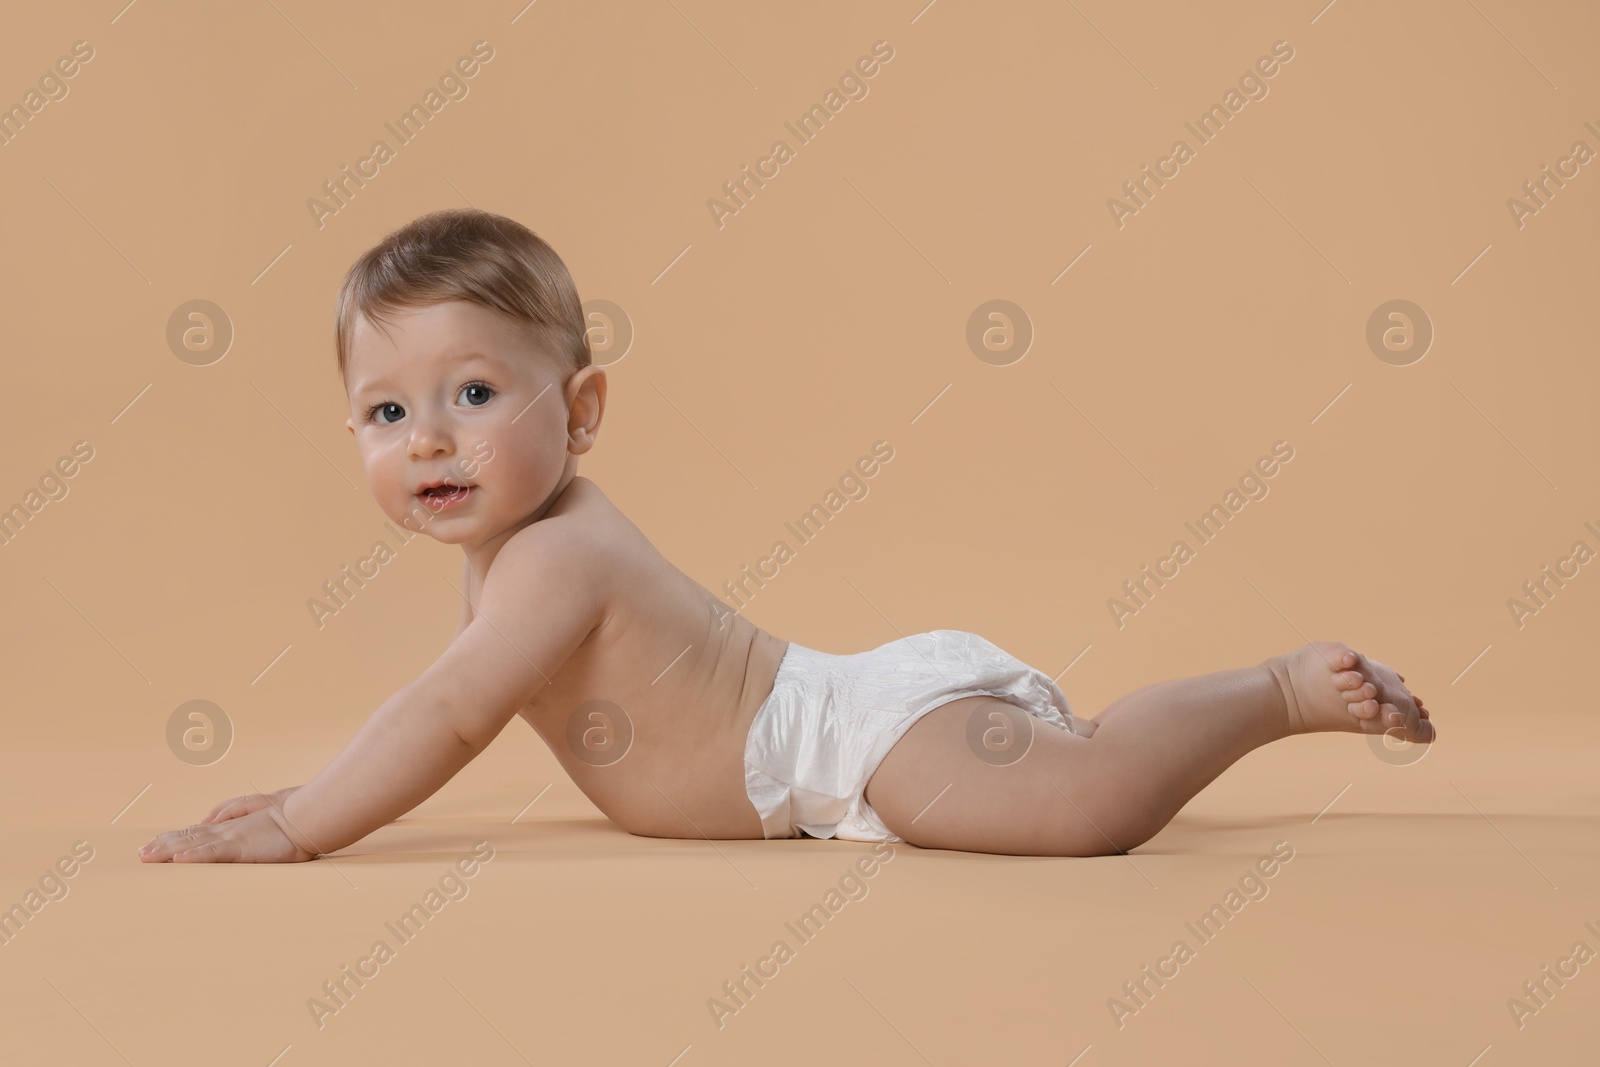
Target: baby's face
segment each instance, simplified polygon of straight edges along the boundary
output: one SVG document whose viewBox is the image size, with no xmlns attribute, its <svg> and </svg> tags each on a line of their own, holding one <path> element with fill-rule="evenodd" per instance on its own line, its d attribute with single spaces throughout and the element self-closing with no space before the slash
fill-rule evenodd
<svg viewBox="0 0 1600 1067">
<path fill-rule="evenodd" d="M 598 368 L 584 368 L 563 385 L 563 366 L 536 347 L 515 323 L 478 304 L 455 300 L 391 313 L 382 328 L 358 315 L 345 372 L 352 414 L 347 423 L 356 439 L 372 494 L 386 515 L 445 543 L 479 546 L 541 517 L 579 455 L 591 446 L 598 423 L 592 388 L 584 391 L 589 403 L 571 404 L 581 380 L 604 375 Z M 471 488 L 449 500 L 422 493 L 424 487 L 440 482 Z"/>
</svg>

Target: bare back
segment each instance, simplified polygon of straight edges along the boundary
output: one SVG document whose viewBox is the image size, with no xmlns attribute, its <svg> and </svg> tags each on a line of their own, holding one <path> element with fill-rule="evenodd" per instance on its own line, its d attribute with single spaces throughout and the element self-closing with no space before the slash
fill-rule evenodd
<svg viewBox="0 0 1600 1067">
<path fill-rule="evenodd" d="M 604 814 L 629 832 L 647 836 L 694 838 L 762 838 L 761 822 L 747 795 L 744 776 L 744 744 L 755 713 L 772 688 L 778 666 L 788 644 L 733 613 L 717 597 L 670 563 L 591 480 L 576 476 L 540 522 L 573 522 L 581 527 L 583 551 L 595 553 L 585 564 L 602 584 L 600 621 L 520 714 L 539 734 L 576 784 Z"/>
</svg>

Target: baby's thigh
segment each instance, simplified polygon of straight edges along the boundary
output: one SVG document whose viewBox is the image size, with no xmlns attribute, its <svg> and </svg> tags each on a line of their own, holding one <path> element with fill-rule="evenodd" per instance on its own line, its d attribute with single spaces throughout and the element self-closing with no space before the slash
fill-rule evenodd
<svg viewBox="0 0 1600 1067">
<path fill-rule="evenodd" d="M 1118 850 L 1095 825 L 1110 817 L 1100 802 L 1093 743 L 1086 738 L 1036 718 L 1015 704 L 992 697 L 978 695 L 949 702 L 922 716 L 892 747 L 869 780 L 864 797 L 891 832 L 919 847 L 1020 855 L 1104 855 Z"/>
</svg>

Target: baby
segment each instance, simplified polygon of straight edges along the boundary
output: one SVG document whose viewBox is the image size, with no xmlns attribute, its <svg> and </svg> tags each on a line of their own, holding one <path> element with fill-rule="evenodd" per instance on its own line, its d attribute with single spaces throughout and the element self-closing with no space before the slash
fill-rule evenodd
<svg viewBox="0 0 1600 1067">
<path fill-rule="evenodd" d="M 1056 682 L 977 635 L 949 629 L 913 634 L 856 654 L 828 654 L 766 633 L 671 564 L 576 465 L 596 442 L 607 396 L 606 371 L 592 364 L 581 301 L 565 264 L 541 238 L 513 220 L 473 209 L 430 213 L 388 235 L 350 268 L 337 299 L 335 341 L 356 443 L 374 499 L 389 518 L 464 549 L 461 616 L 453 641 L 427 670 L 380 705 L 346 748 L 303 786 L 223 801 L 200 823 L 157 835 L 139 851 L 146 862 L 291 862 L 337 852 L 408 812 L 444 785 L 518 716 L 537 732 L 575 783 L 607 817 L 634 835 L 702 839 L 818 837 L 1016 855 L 1083 856 L 1125 853 L 1151 838 L 1199 791 L 1248 751 L 1282 737 L 1316 731 L 1386 732 L 1419 744 L 1435 738 L 1428 712 L 1394 671 L 1338 642 L 1315 642 L 1252 666 L 1152 684 L 1120 698 L 1089 720 L 1074 715 Z"/>
</svg>

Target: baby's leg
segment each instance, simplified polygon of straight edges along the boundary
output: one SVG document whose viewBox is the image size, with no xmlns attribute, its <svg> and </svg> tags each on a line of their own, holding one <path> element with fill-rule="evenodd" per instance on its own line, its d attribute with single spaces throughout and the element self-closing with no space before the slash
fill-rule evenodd
<svg viewBox="0 0 1600 1067">
<path fill-rule="evenodd" d="M 1038 725 L 1026 755 L 1005 767 L 977 757 L 967 744 L 969 718 L 994 698 L 969 698 L 949 703 L 924 716 L 895 744 L 868 783 L 866 798 L 892 832 L 918 846 L 1025 855 L 1096 855 L 1125 852 L 1153 837 L 1185 803 L 1249 750 L 1293 733 L 1338 730 L 1380 732 L 1387 727 L 1412 741 L 1432 741 L 1432 724 L 1392 671 L 1336 642 L 1320 642 L 1249 667 L 1156 683 L 1121 698 L 1095 719 L 1092 736 L 1085 737 Z"/>
<path fill-rule="evenodd" d="M 1092 736 L 1096 729 L 1131 703 L 1138 703 L 1131 699 L 1162 683 L 1158 682 L 1140 688 L 1114 701 L 1091 719 L 1075 718 L 1079 728 L 1076 732 L 1081 736 Z M 1403 686 L 1404 676 L 1394 672 L 1381 663 L 1367 659 L 1372 674 L 1378 675 L 1376 682 L 1386 684 L 1385 692 L 1396 691 L 1411 698 L 1419 712 L 1419 719 L 1429 719 L 1429 714 L 1421 699 Z M 1379 727 L 1384 730 L 1394 729 L 1398 724 L 1388 712 L 1380 722 L 1370 708 L 1363 708 L 1360 718 L 1371 722 L 1361 728 L 1366 732 L 1378 732 Z M 1353 704 L 1365 699 L 1375 706 L 1378 686 L 1370 684 L 1357 690 L 1344 689 L 1344 700 Z M 1325 650 L 1318 658 L 1332 660 Z M 1292 732 L 1314 732 L 1304 728 Z M 1346 647 L 1338 643 L 1331 643 L 1342 649 Z M 1277 657 L 1285 660 L 1289 657 Z"/>
</svg>

